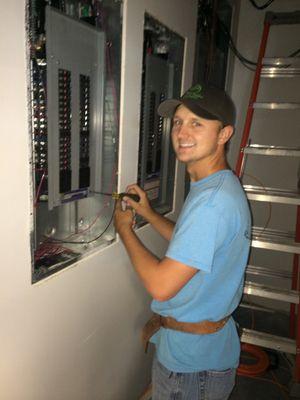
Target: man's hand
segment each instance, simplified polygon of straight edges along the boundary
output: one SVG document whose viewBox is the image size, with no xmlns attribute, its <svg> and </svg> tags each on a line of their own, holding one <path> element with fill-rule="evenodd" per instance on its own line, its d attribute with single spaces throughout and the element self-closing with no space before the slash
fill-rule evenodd
<svg viewBox="0 0 300 400">
<path fill-rule="evenodd" d="M 134 217 L 134 211 L 131 209 L 127 209 L 123 210 L 122 207 L 122 201 L 117 199 L 116 203 L 114 217 L 114 224 L 116 231 L 120 234 L 125 231 L 127 230 L 131 230 L 134 225 L 135 222 Z"/>
<path fill-rule="evenodd" d="M 127 187 L 126 191 L 129 193 L 133 193 L 139 195 L 140 198 L 139 202 L 137 202 L 128 197 L 124 196 L 123 199 L 136 213 L 143 217 L 146 221 L 150 223 L 157 232 L 164 238 L 169 241 L 171 239 L 174 227 L 175 224 L 167 218 L 161 215 L 152 208 L 148 199 L 145 191 L 141 189 L 138 185 L 132 184 Z"/>
<path fill-rule="evenodd" d="M 126 192 L 138 194 L 140 198 L 139 202 L 135 202 L 135 201 L 128 197 L 124 196 L 124 200 L 128 205 L 134 209 L 136 213 L 140 215 L 148 221 L 150 219 L 154 212 L 150 204 L 145 191 L 140 188 L 137 184 L 131 184 L 133 185 L 129 185 L 126 189 Z"/>
</svg>

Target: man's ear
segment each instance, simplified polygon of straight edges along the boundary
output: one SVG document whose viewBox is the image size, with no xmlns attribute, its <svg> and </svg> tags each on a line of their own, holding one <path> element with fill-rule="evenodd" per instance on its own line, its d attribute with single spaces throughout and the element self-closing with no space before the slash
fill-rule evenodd
<svg viewBox="0 0 300 400">
<path fill-rule="evenodd" d="M 228 142 L 233 134 L 234 130 L 233 126 L 229 125 L 227 125 L 221 129 L 219 133 L 219 137 L 218 142 L 220 144 L 224 144 Z"/>
</svg>

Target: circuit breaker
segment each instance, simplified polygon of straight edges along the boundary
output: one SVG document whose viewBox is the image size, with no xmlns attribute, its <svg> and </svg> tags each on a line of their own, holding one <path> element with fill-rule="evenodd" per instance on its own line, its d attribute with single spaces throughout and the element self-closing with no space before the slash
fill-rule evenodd
<svg viewBox="0 0 300 400">
<path fill-rule="evenodd" d="M 86 197 L 90 191 L 101 191 L 101 149 L 103 125 L 103 121 L 105 54 L 105 34 L 85 23 L 74 19 L 50 7 L 46 7 L 46 35 L 47 39 L 46 56 L 48 61 L 47 68 L 48 129 L 48 193 L 48 203 L 49 209 L 75 199 Z"/>
</svg>

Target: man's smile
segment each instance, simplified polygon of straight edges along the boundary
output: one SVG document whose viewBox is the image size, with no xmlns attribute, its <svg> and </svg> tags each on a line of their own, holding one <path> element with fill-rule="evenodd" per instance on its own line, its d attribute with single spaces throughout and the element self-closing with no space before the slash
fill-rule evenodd
<svg viewBox="0 0 300 400">
<path fill-rule="evenodd" d="M 195 143 L 179 143 L 179 147 L 182 148 L 190 148 L 195 146 Z"/>
</svg>

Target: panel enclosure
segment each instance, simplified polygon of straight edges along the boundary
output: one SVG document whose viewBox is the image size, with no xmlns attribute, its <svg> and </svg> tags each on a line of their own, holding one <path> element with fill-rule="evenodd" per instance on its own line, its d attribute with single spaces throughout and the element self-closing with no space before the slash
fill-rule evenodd
<svg viewBox="0 0 300 400">
<path fill-rule="evenodd" d="M 173 206 L 173 199 L 175 168 L 175 157 L 170 138 L 170 121 L 161 117 L 157 114 L 157 106 L 166 99 L 180 96 L 184 45 L 184 39 L 146 13 L 144 29 L 144 48 L 142 90 L 139 159 L 138 183 L 147 193 L 152 205 L 158 212 L 165 213 L 171 211 Z"/>
<path fill-rule="evenodd" d="M 114 202 L 110 194 L 117 189 L 117 174 L 119 115 L 120 70 L 121 48 L 121 3 L 111 0 L 96 2 L 89 0 L 83 3 L 78 0 L 53 2 L 51 7 L 37 0 L 30 0 L 28 9 L 29 23 L 28 38 L 30 50 L 30 98 L 31 126 L 33 178 L 33 216 L 32 249 L 33 254 L 32 281 L 35 282 L 64 268 L 97 249 L 105 247 L 116 239 L 112 221 Z"/>
<path fill-rule="evenodd" d="M 214 4 L 210 1 L 198 1 L 198 8 L 197 32 L 194 71 L 194 82 L 208 82 L 215 86 L 224 89 L 226 85 L 229 49 L 229 35 L 231 31 L 231 23 L 234 10 L 234 1 L 230 0 L 220 0 Z M 213 29 L 214 34 L 211 33 Z"/>
</svg>

